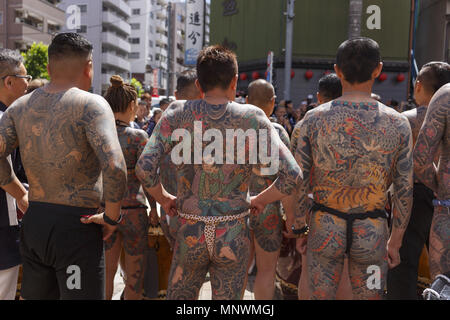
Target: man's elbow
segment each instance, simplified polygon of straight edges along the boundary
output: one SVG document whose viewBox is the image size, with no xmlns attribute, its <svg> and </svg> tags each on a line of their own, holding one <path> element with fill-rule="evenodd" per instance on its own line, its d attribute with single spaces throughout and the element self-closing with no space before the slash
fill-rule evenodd
<svg viewBox="0 0 450 320">
<path fill-rule="evenodd" d="M 110 162 L 107 171 L 106 169 L 103 175 L 105 180 L 103 182 L 105 187 L 105 201 L 117 202 L 121 201 L 126 193 L 127 187 L 127 172 L 125 160 L 123 158 Z"/>
</svg>

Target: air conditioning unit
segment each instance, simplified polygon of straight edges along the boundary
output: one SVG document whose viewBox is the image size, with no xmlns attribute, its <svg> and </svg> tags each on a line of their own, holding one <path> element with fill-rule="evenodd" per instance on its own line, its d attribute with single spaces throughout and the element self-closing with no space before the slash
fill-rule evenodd
<svg viewBox="0 0 450 320">
<path fill-rule="evenodd" d="M 20 10 L 16 10 L 16 18 L 19 18 L 24 19 L 28 18 L 28 14 L 29 15 L 27 10 L 23 10 L 24 9 Z"/>
</svg>

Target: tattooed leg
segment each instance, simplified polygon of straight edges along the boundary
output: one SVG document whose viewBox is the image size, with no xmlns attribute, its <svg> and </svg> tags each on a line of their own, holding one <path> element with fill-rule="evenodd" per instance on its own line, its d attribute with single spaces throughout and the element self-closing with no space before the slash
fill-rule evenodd
<svg viewBox="0 0 450 320">
<path fill-rule="evenodd" d="M 194 300 L 198 298 L 199 291 L 204 282 L 208 269 L 210 261 L 205 239 L 204 233 L 203 233 L 205 225 L 203 222 L 194 222 L 179 218 L 179 222 L 180 226 L 175 244 L 173 259 L 171 265 L 171 271 L 169 276 L 169 280 L 167 296 L 168 300 Z"/>
<path fill-rule="evenodd" d="M 160 225 L 163 232 L 170 245 L 171 249 L 172 247 L 172 250 L 175 244 L 175 230 L 171 227 L 177 223 L 172 221 L 173 219 L 177 219 L 177 217 L 169 217 L 170 221 L 168 224 L 167 217 L 167 216 L 163 208 L 161 208 L 160 213 L 161 214 L 160 219 Z"/>
<path fill-rule="evenodd" d="M 450 215 L 447 208 L 441 207 L 435 207 L 435 211 L 431 228 L 429 245 L 430 267 L 431 278 L 434 279 L 438 275 L 450 271 Z"/>
<path fill-rule="evenodd" d="M 267 252 L 261 247 L 257 241 L 255 241 L 256 261 L 257 268 L 257 272 L 254 285 L 254 294 L 256 300 L 269 300 L 273 299 L 274 292 L 275 288 L 275 280 L 276 266 L 280 250 L 281 249 L 271 252 Z"/>
<path fill-rule="evenodd" d="M 283 220 L 280 211 L 279 204 L 268 204 L 263 213 L 257 216 L 251 216 L 250 221 L 253 231 L 253 240 L 255 249 L 257 272 L 254 285 L 254 294 L 256 300 L 272 300 L 275 287 L 275 277 L 277 262 L 281 247 L 282 238 Z"/>
<path fill-rule="evenodd" d="M 344 263 L 344 256 L 346 241 L 346 236 L 345 232 L 346 224 L 344 220 L 330 215 L 319 212 L 314 212 L 311 218 L 310 232 L 308 236 L 307 251 L 307 260 L 309 279 L 309 288 L 312 300 L 323 299 L 328 300 L 336 298 L 337 289 L 340 281 Z"/>
<path fill-rule="evenodd" d="M 242 299 L 243 293 L 245 289 L 244 285 L 246 276 L 251 246 L 249 234 L 249 230 L 246 223 L 246 219 L 241 219 L 233 221 L 217 224 L 216 231 L 215 254 L 210 269 L 212 296 L 212 300 L 237 300 Z"/>
<path fill-rule="evenodd" d="M 122 236 L 119 231 L 116 231 L 109 239 L 105 241 L 105 267 L 106 295 L 105 293 L 106 300 L 111 300 L 113 295 L 114 285 L 114 279 L 117 272 L 120 256 L 122 249 Z"/>
<path fill-rule="evenodd" d="M 385 219 L 375 219 L 355 220 L 353 227 L 353 243 L 350 251 L 349 268 L 350 278 L 354 300 L 382 299 L 385 287 L 388 267 L 387 262 L 387 250 L 386 248 L 389 235 L 388 231 L 388 227 Z"/>
<path fill-rule="evenodd" d="M 148 217 L 145 209 L 125 210 L 124 213 L 124 218 L 118 230 L 123 234 L 123 246 L 125 254 L 125 266 L 124 271 L 126 276 L 125 283 L 125 300 L 142 300 L 144 272 L 144 255 L 148 245 Z"/>
</svg>

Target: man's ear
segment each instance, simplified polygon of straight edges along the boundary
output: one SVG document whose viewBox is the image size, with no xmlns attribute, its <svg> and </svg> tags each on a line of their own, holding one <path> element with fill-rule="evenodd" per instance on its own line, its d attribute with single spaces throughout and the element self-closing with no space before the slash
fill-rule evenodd
<svg viewBox="0 0 450 320">
<path fill-rule="evenodd" d="M 93 67 L 92 60 L 88 60 L 90 61 L 87 61 L 84 68 L 84 72 L 85 76 L 90 77 L 91 75 L 91 71 L 92 73 Z"/>
<path fill-rule="evenodd" d="M 319 92 L 316 93 L 316 94 L 319 105 L 323 104 L 323 102 L 321 101 L 323 101 L 321 96 Z"/>
<path fill-rule="evenodd" d="M 203 97 L 204 93 L 198 80 L 199 79 L 195 80 L 195 84 L 197 88 Z"/>
<path fill-rule="evenodd" d="M 372 80 L 373 80 L 377 79 L 380 75 L 382 71 L 383 67 L 383 63 L 381 61 L 379 64 L 373 72 L 372 75 Z"/>
</svg>

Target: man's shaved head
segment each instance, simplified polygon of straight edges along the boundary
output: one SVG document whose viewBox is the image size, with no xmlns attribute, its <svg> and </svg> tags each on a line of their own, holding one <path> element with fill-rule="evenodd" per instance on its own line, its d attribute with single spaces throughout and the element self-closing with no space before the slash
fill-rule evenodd
<svg viewBox="0 0 450 320">
<path fill-rule="evenodd" d="M 261 79 L 257 79 L 259 80 L 254 81 L 249 85 L 248 90 L 248 103 L 259 107 L 265 111 L 265 108 L 271 107 L 273 100 L 274 102 L 275 94 L 274 87 L 268 81 Z"/>
<path fill-rule="evenodd" d="M 177 100 L 196 100 L 201 98 L 201 94 L 195 83 L 197 79 L 197 75 L 196 70 L 188 70 L 181 73 L 177 80 L 177 84 L 176 89 L 175 96 Z"/>
</svg>

